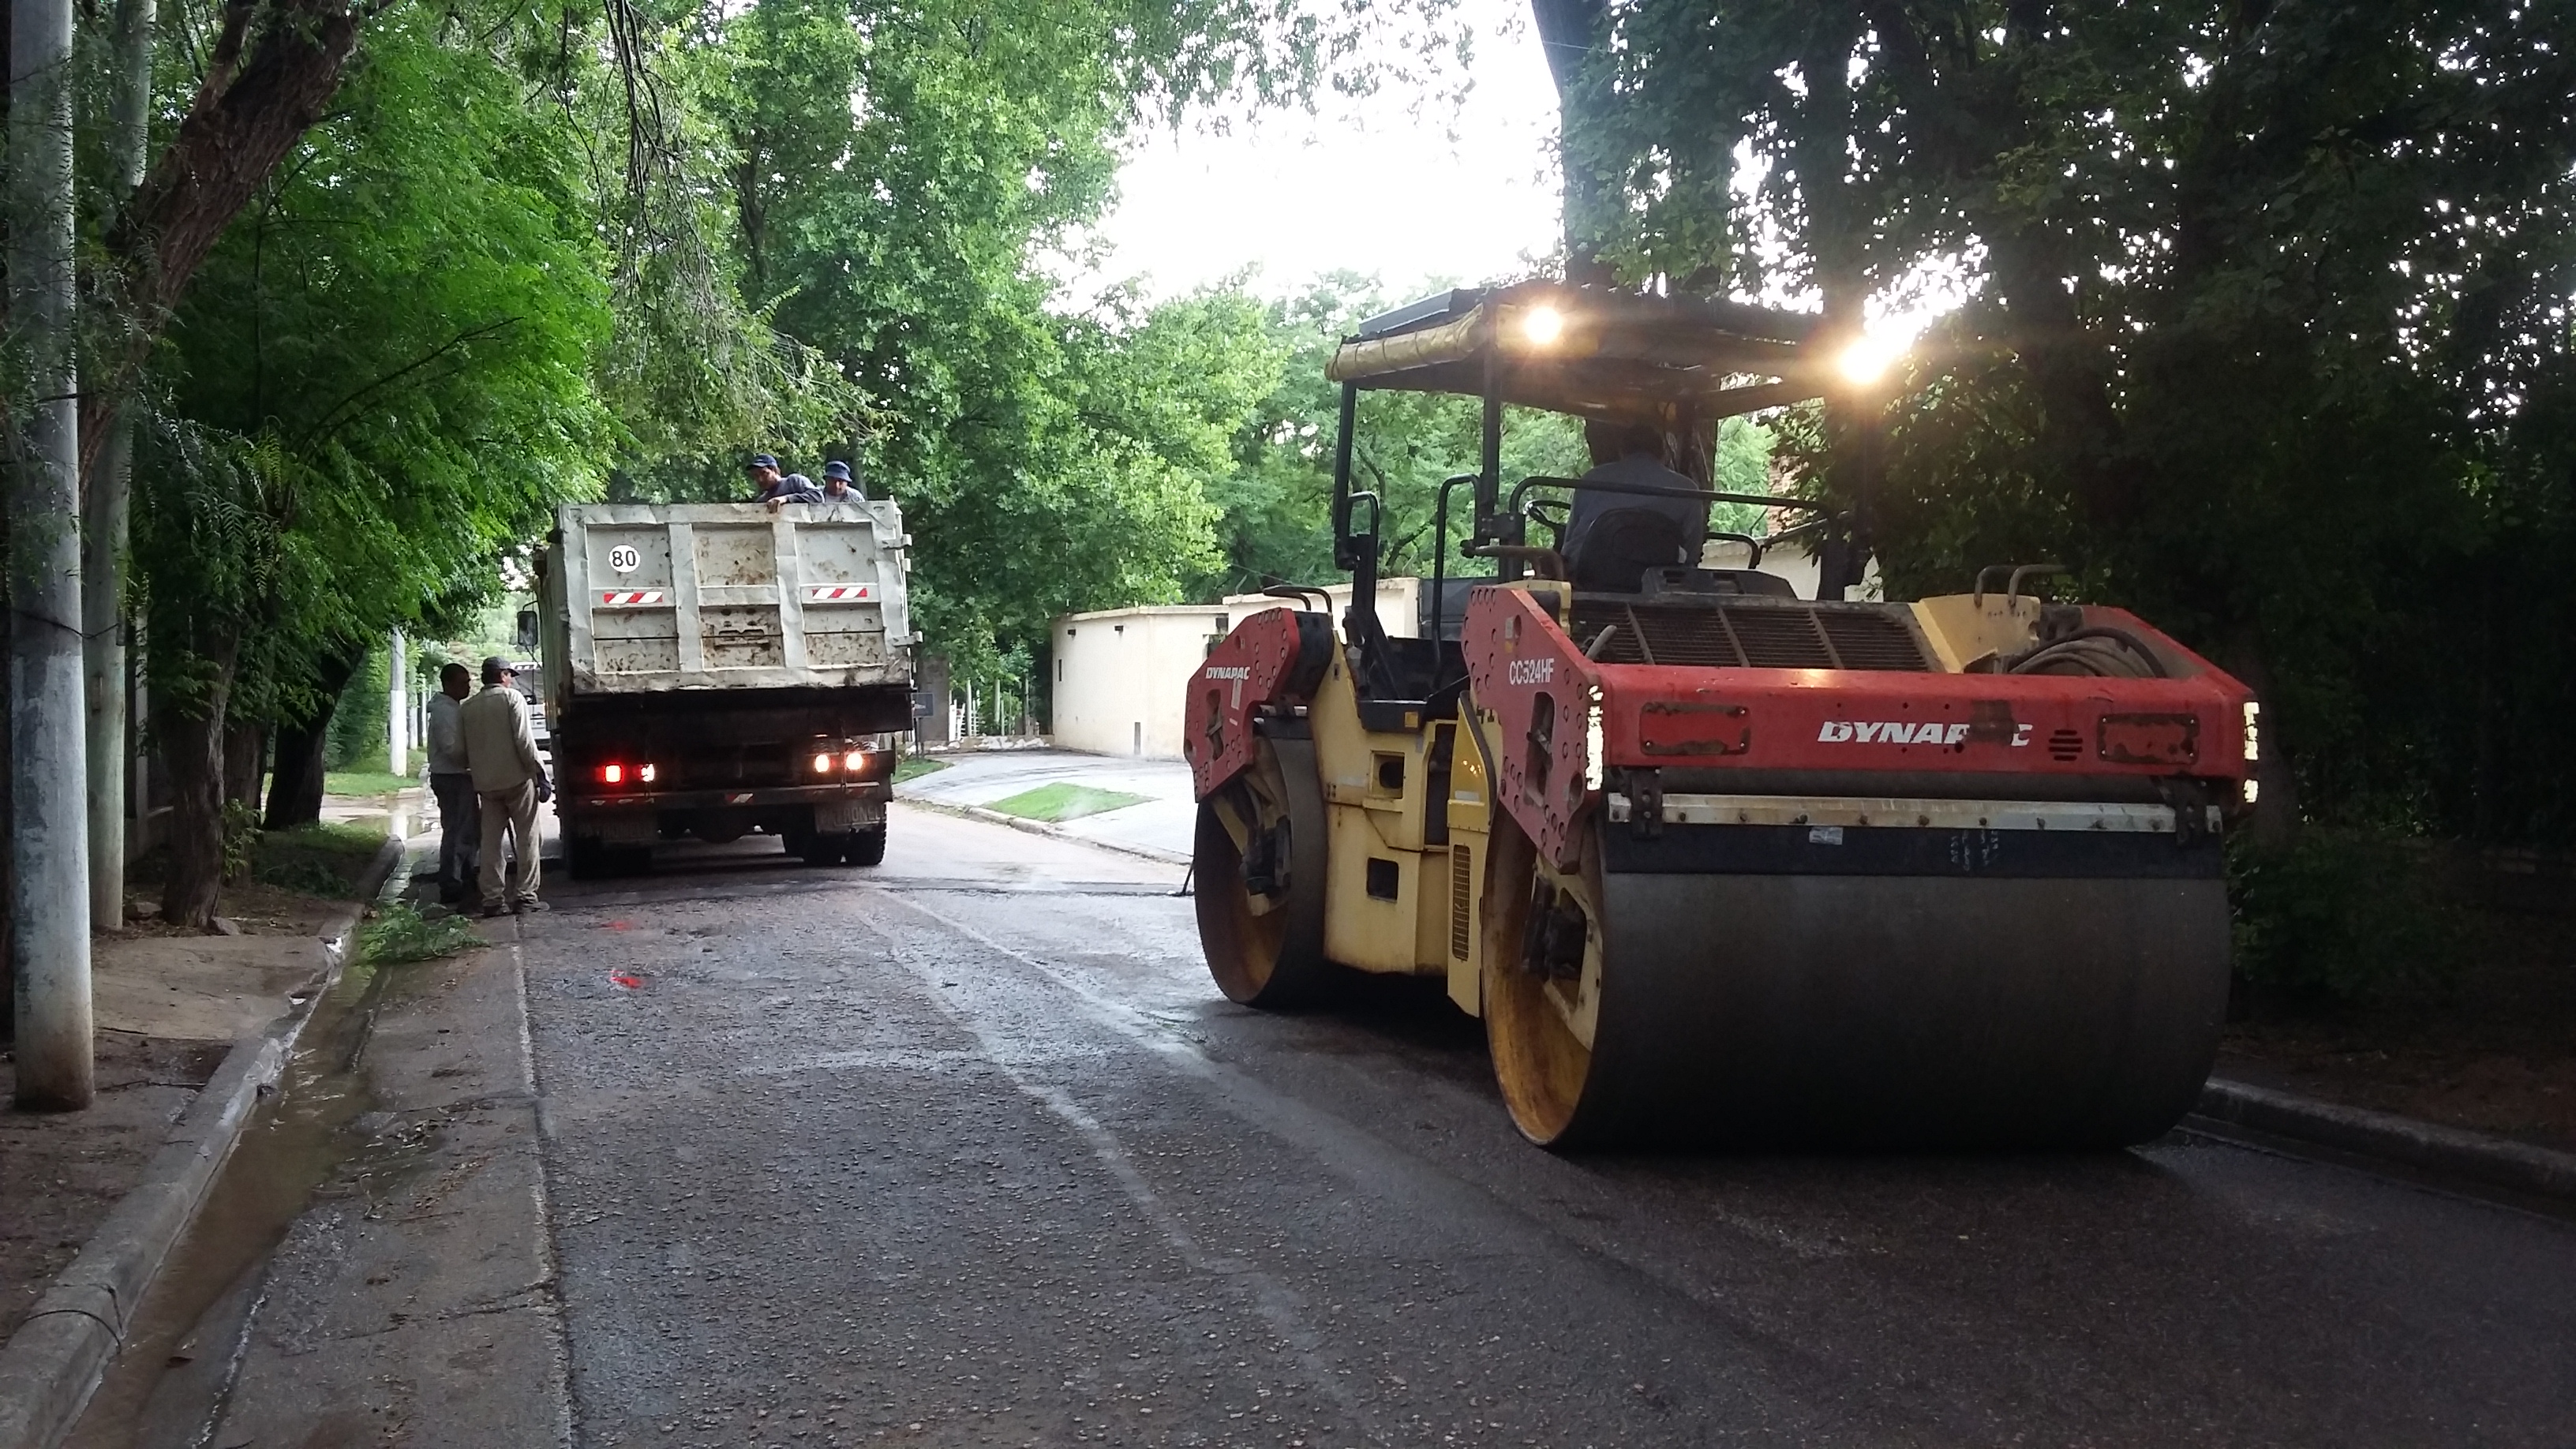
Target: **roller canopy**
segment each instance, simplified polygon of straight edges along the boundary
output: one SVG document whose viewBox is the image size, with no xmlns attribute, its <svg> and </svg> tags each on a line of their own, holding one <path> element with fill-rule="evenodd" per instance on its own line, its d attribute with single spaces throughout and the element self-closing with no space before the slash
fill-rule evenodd
<svg viewBox="0 0 2576 1449">
<path fill-rule="evenodd" d="M 1688 418 L 1710 419 L 1801 401 L 1823 393 L 1826 359 L 1816 342 L 1820 317 L 1729 302 L 1634 295 L 1544 282 L 1446 292 L 1369 320 L 1335 352 L 1327 377 L 1362 388 L 1483 395 L 1489 354 L 1502 401 L 1603 421 L 1669 426 Z"/>
</svg>

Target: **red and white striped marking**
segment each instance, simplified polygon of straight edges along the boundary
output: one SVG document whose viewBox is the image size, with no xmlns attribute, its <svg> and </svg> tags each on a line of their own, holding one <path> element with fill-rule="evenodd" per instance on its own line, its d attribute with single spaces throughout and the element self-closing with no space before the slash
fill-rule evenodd
<svg viewBox="0 0 2576 1449">
<path fill-rule="evenodd" d="M 599 602 L 604 606 L 640 606 L 659 605 L 665 601 L 665 592 L 661 590 L 632 590 L 628 591 L 602 591 Z"/>
<path fill-rule="evenodd" d="M 858 585 L 827 586 L 809 587 L 806 597 L 808 602 L 829 602 L 864 601 L 870 597 L 870 586 Z"/>
</svg>

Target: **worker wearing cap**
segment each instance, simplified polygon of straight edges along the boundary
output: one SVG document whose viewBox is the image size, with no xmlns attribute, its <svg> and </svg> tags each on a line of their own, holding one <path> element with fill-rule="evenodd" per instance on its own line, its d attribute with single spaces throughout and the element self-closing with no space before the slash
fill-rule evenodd
<svg viewBox="0 0 2576 1449">
<path fill-rule="evenodd" d="M 757 453 L 749 462 L 746 469 L 759 491 L 754 501 L 773 509 L 788 502 L 814 503 L 822 501 L 823 495 L 805 475 L 794 473 L 782 475 L 775 456 Z"/>
<path fill-rule="evenodd" d="M 514 670 L 500 656 L 490 656 L 481 663 L 482 690 L 459 707 L 466 757 L 480 809 L 480 896 L 485 917 L 545 909 L 537 896 L 540 872 L 536 809 L 552 792 L 534 743 L 526 701 L 514 686 Z M 505 896 L 502 865 L 505 834 L 514 853 Z"/>
<path fill-rule="evenodd" d="M 866 496 L 854 479 L 850 465 L 840 461 L 830 461 L 825 464 L 820 501 L 829 504 L 864 502 Z"/>
</svg>

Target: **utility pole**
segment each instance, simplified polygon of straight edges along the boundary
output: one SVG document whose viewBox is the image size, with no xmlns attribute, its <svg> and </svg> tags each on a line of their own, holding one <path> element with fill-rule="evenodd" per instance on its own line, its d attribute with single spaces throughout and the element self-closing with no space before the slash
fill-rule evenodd
<svg viewBox="0 0 2576 1449">
<path fill-rule="evenodd" d="M 10 658 L 14 870 L 9 929 L 16 976 L 16 1101 L 23 1108 L 67 1110 L 89 1106 L 94 1090 L 84 726 L 75 308 L 71 61 L 73 32 L 72 0 L 12 0 L 9 75 L 7 227 L 10 320 L 27 345 L 28 383 L 11 459 Z"/>
<path fill-rule="evenodd" d="M 388 771 L 397 777 L 409 774 L 408 750 L 409 718 L 407 691 L 405 639 L 401 629 L 392 630 L 389 658 L 388 728 Z"/>
<path fill-rule="evenodd" d="M 111 929 L 123 925 L 129 740 L 126 621 L 122 609 L 123 557 L 128 539 L 132 419 L 122 408 L 112 417 L 84 499 L 82 611 L 84 620 L 89 869 L 92 923 Z M 154 0 L 118 0 L 114 34 L 115 80 L 111 98 L 112 142 L 122 196 L 130 196 L 144 179 L 148 158 Z"/>
</svg>

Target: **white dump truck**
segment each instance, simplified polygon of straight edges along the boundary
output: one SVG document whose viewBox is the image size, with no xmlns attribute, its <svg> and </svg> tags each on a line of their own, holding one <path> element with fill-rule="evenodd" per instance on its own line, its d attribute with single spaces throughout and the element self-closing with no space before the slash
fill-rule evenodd
<svg viewBox="0 0 2576 1449">
<path fill-rule="evenodd" d="M 762 831 L 811 864 L 876 865 L 884 854 L 897 737 L 910 726 L 915 642 L 906 602 L 907 537 L 892 501 L 825 504 L 572 505 L 561 508 L 541 564 L 539 642 L 560 822 L 569 868 L 577 877 L 641 865 L 657 842 L 687 838 L 720 843 Z"/>
</svg>

